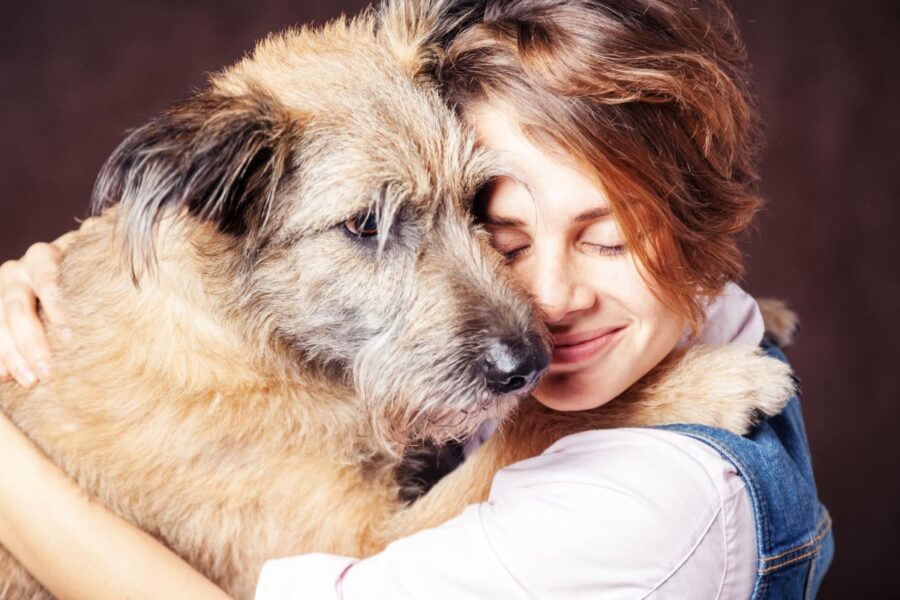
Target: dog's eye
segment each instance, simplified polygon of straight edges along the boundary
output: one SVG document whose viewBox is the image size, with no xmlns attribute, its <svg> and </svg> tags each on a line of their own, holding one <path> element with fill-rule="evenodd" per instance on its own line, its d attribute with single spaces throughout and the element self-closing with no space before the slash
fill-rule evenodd
<svg viewBox="0 0 900 600">
<path fill-rule="evenodd" d="M 366 213 L 362 213 L 352 218 L 345 222 L 346 229 L 352 234 L 361 237 L 371 237 L 378 234 L 378 227 L 376 215 L 370 211 Z"/>
</svg>

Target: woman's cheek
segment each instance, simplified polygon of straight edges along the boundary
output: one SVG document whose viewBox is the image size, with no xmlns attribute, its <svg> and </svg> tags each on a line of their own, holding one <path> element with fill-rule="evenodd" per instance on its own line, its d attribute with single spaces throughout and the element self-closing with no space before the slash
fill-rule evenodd
<svg viewBox="0 0 900 600">
<path fill-rule="evenodd" d="M 633 357 L 640 363 L 647 361 L 653 366 L 670 352 L 680 338 L 687 322 L 673 312 L 656 297 L 646 282 L 641 268 L 632 256 L 628 255 L 610 263 L 607 272 L 609 282 L 608 295 L 614 297 L 627 314 L 634 331 L 635 352 L 640 356 Z M 644 372 L 637 376 L 641 376 L 647 371 L 641 368 Z"/>
</svg>

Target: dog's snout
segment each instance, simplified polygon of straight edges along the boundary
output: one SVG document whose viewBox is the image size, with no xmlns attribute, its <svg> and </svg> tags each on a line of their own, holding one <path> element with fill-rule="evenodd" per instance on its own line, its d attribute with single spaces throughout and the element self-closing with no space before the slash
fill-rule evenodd
<svg viewBox="0 0 900 600">
<path fill-rule="evenodd" d="M 550 357 L 545 345 L 537 338 L 529 338 L 512 341 L 496 341 L 490 345 L 484 355 L 482 363 L 485 378 L 488 388 L 496 394 L 509 394 L 527 389 L 534 385 L 538 378 L 549 365 Z"/>
</svg>

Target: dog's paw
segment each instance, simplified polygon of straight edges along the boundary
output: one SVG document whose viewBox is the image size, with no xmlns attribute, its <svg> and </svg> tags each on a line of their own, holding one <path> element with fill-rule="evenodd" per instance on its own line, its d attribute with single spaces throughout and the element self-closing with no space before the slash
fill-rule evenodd
<svg viewBox="0 0 900 600">
<path fill-rule="evenodd" d="M 781 347 L 785 347 L 793 343 L 794 338 L 800 329 L 799 318 L 796 312 L 792 311 L 784 301 L 772 298 L 759 298 L 757 302 L 764 321 L 766 333 Z"/>
<path fill-rule="evenodd" d="M 677 368 L 677 377 L 671 381 L 683 390 L 690 390 L 692 417 L 690 421 L 722 428 L 738 434 L 745 434 L 757 423 L 765 418 L 780 413 L 795 392 L 795 385 L 789 365 L 775 358 L 769 357 L 759 348 L 734 344 L 723 346 L 698 346 L 685 353 Z"/>
</svg>

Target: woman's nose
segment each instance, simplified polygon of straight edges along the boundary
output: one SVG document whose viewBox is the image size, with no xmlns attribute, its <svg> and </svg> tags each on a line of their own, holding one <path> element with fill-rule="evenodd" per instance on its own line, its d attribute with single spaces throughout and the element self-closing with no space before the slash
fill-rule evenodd
<svg viewBox="0 0 900 600">
<path fill-rule="evenodd" d="M 592 287 L 588 281 L 584 281 L 572 261 L 563 255 L 539 261 L 532 278 L 532 293 L 545 314 L 546 318 L 552 323 L 562 321 L 568 316 L 590 308 L 595 302 L 594 296 L 591 292 Z"/>
</svg>

